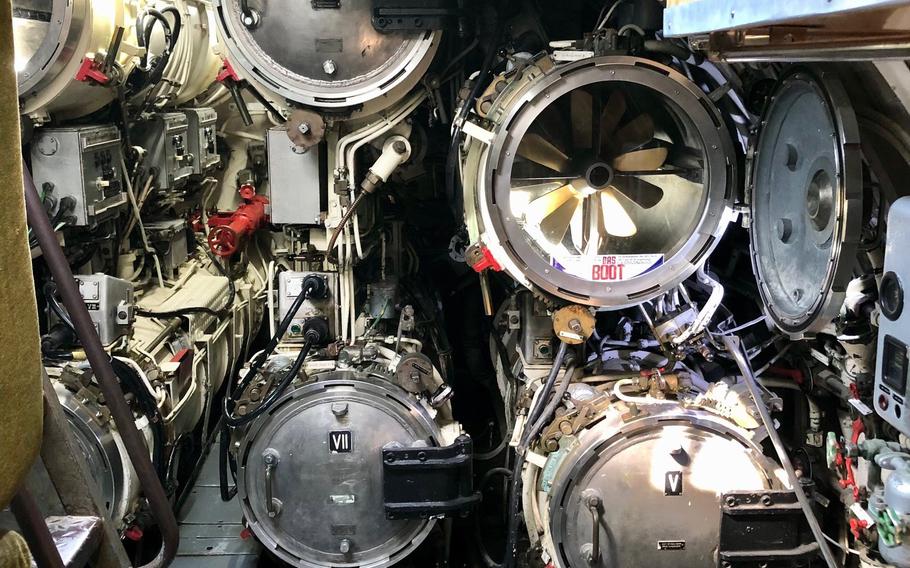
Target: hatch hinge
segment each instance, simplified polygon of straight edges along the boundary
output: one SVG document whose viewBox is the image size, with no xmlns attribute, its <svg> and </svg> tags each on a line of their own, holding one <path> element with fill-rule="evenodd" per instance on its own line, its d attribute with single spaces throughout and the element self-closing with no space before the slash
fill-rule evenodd
<svg viewBox="0 0 910 568">
<path fill-rule="evenodd" d="M 426 518 L 466 512 L 480 500 L 480 494 L 473 488 L 473 442 L 469 436 L 463 435 L 458 437 L 452 445 L 443 447 L 387 447 L 382 450 L 383 468 L 383 496 L 386 515 L 388 519 Z"/>
</svg>

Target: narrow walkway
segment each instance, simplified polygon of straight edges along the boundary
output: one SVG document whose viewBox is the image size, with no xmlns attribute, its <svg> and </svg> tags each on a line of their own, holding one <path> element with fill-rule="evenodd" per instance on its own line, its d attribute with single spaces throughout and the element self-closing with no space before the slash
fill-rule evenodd
<svg viewBox="0 0 910 568">
<path fill-rule="evenodd" d="M 241 520 L 242 514 L 236 497 L 228 503 L 221 501 L 218 477 L 217 442 L 207 456 L 196 483 L 178 515 L 181 537 L 178 555 L 171 567 L 178 568 L 255 568 L 258 564 L 259 546 L 253 538 L 242 539 L 240 535 L 242 528 Z"/>
</svg>

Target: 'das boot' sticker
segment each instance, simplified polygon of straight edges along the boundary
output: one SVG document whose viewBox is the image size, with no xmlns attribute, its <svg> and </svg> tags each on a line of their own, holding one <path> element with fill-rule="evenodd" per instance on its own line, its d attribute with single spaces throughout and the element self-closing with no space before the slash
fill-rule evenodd
<svg viewBox="0 0 910 568">
<path fill-rule="evenodd" d="M 568 274 L 590 281 L 605 282 L 619 282 L 631 280 L 659 267 L 664 263 L 664 254 L 619 254 L 617 255 L 569 255 L 551 258 L 551 263 L 557 269 Z"/>
</svg>

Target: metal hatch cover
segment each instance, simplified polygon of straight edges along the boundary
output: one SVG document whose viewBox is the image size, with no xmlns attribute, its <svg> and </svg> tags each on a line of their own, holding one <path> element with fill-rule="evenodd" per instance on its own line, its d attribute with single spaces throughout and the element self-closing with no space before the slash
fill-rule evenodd
<svg viewBox="0 0 910 568">
<path fill-rule="evenodd" d="M 797 68 L 784 76 L 766 105 L 757 139 L 751 153 L 751 203 L 750 252 L 760 294 L 766 312 L 781 330 L 793 336 L 816 333 L 828 327 L 841 308 L 850 279 L 862 228 L 862 159 L 857 121 L 844 87 L 832 73 L 821 69 Z"/>
<path fill-rule="evenodd" d="M 395 385 L 355 371 L 334 371 L 318 374 L 318 380 L 296 388 L 277 402 L 274 408 L 253 423 L 240 450 L 238 494 L 245 519 L 259 540 L 275 555 L 297 567 L 314 568 L 368 566 L 375 568 L 392 565 L 412 552 L 432 530 L 436 520 L 426 519 L 389 520 L 384 507 L 382 485 L 382 448 L 393 441 L 403 446 L 437 445 L 441 433 L 425 410 L 411 402 L 407 393 Z"/>
<path fill-rule="evenodd" d="M 256 24 L 248 26 L 243 23 L 243 2 L 236 0 L 217 0 L 215 4 L 221 37 L 232 63 L 249 78 L 294 102 L 321 108 L 339 108 L 352 107 L 382 98 L 380 106 L 384 107 L 396 102 L 389 92 L 399 87 L 409 89 L 417 81 L 435 53 L 441 32 L 425 31 L 399 31 L 380 33 L 372 27 L 372 4 L 370 0 L 347 0 L 341 3 L 314 2 L 297 0 L 277 0 L 266 2 L 250 2 L 248 9 L 256 12 Z"/>
</svg>

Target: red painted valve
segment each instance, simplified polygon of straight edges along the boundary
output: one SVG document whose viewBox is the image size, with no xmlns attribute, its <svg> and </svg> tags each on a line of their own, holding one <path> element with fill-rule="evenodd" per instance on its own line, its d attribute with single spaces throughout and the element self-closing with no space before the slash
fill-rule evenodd
<svg viewBox="0 0 910 568">
<path fill-rule="evenodd" d="M 217 213 L 211 216 L 208 221 L 209 228 L 208 243 L 213 253 L 221 257 L 228 257 L 237 252 L 241 242 L 258 229 L 267 221 L 266 206 L 269 203 L 267 197 L 256 195 L 247 202 L 239 206 L 236 211 Z"/>
</svg>

